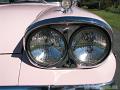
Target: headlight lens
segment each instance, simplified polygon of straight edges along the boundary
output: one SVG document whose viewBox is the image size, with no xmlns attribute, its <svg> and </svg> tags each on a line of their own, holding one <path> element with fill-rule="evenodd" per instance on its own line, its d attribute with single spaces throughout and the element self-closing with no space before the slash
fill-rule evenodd
<svg viewBox="0 0 120 90">
<path fill-rule="evenodd" d="M 110 51 L 111 46 L 110 46 L 111 44 L 109 36 L 107 33 L 107 32 L 104 31 L 97 27 L 83 27 L 85 28 L 80 28 L 82 29 L 78 30 L 74 33 L 73 34 L 71 37 L 70 42 L 70 53 L 73 59 L 77 61 L 80 64 L 84 66 L 94 66 L 98 64 L 104 60 L 106 58 Z"/>
<path fill-rule="evenodd" d="M 50 66 L 54 65 L 62 60 L 63 60 L 64 56 L 65 57 L 67 49 L 66 44 L 66 42 L 64 36 L 58 31 L 52 29 L 46 28 L 39 28 L 41 29 L 33 30 L 32 34 L 31 32 L 26 39 L 26 47 L 27 51 L 26 49 L 28 55 L 30 58 L 30 60 L 38 65 L 46 66 Z"/>
</svg>

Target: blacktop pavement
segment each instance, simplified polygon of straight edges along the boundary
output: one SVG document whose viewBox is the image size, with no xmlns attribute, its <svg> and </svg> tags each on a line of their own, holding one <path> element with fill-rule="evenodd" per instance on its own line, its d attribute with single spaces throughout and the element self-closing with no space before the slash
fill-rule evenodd
<svg viewBox="0 0 120 90">
<path fill-rule="evenodd" d="M 114 30 L 114 34 L 113 45 L 113 52 L 116 58 L 117 65 L 116 72 L 114 78 L 115 82 L 117 85 L 118 86 L 118 90 L 120 90 L 120 31 L 116 30 Z"/>
</svg>

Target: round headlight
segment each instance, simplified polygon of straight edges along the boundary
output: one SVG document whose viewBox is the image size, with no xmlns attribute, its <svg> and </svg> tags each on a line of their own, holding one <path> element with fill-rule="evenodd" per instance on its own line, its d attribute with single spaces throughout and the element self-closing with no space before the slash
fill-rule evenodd
<svg viewBox="0 0 120 90">
<path fill-rule="evenodd" d="M 94 27 L 84 27 L 80 29 L 73 33 L 72 37 L 71 35 L 70 44 L 70 53 L 73 59 L 77 61 L 80 65 L 85 66 L 94 66 L 102 62 L 108 55 L 110 51 L 111 47 L 111 43 L 110 38 L 107 32 L 106 31 L 101 29 L 102 28 Z"/>
<path fill-rule="evenodd" d="M 32 63 L 37 65 L 38 66 L 52 66 L 57 64 L 63 60 L 66 55 L 67 51 L 66 53 L 67 50 L 66 43 L 64 36 L 58 31 L 51 29 L 47 27 L 48 28 L 43 27 L 45 28 L 39 28 L 35 30 L 34 30 L 30 33 L 29 33 L 25 39 L 26 39 L 25 44 L 26 42 L 25 46 L 27 54 L 30 59 L 31 62 L 32 60 Z"/>
</svg>

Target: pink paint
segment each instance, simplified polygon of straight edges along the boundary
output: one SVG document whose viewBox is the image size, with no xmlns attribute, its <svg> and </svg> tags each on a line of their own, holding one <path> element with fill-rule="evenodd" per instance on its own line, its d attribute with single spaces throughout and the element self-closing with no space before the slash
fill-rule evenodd
<svg viewBox="0 0 120 90">
<path fill-rule="evenodd" d="M 94 84 L 110 82 L 113 78 L 115 71 L 116 67 L 116 63 L 114 55 L 111 53 L 104 63 L 100 66 L 96 68 L 90 69 L 79 69 L 63 70 L 48 70 L 36 68 L 28 65 L 22 62 L 20 76 L 20 80 L 19 85 L 77 85 L 90 84 Z"/>
<path fill-rule="evenodd" d="M 13 86 L 18 85 L 18 79 L 20 67 L 21 60 L 19 58 L 15 58 L 10 55 L 0 55 L 0 86 Z"/>
<path fill-rule="evenodd" d="M 19 58 L 12 57 L 10 54 L 6 55 L 1 55 L 4 53 L 13 53 L 13 52 L 15 48 L 18 44 L 24 35 L 26 28 L 31 24 L 38 21 L 38 20 L 42 20 L 51 18 L 69 16 L 73 16 L 88 17 L 97 19 L 106 23 L 104 20 L 97 16 L 81 9 L 74 7 L 72 9 L 73 12 L 67 13 L 69 14 L 63 14 L 61 11 L 55 11 L 61 9 L 55 5 L 54 6 L 50 4 L 37 4 L 33 3 L 35 4 L 14 4 L 0 5 L 0 53 L 0 86 L 13 86 L 18 85 L 22 86 L 27 85 L 74 85 L 93 84 L 104 83 L 109 82 L 113 79 L 115 72 L 116 67 L 116 63 L 115 58 L 112 52 L 110 54 L 106 60 L 101 66 L 91 69 L 81 69 L 61 70 L 48 70 L 36 68 L 26 64 L 23 61 L 22 64 Z M 17 49 L 14 53 L 20 53 L 22 46 L 23 45 L 20 45 L 18 51 Z M 21 64 L 21 68 L 20 67 Z"/>
</svg>

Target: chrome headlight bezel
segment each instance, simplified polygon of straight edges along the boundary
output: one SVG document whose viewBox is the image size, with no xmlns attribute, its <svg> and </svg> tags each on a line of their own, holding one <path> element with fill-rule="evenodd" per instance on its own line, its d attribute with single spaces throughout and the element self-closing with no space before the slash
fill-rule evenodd
<svg viewBox="0 0 120 90">
<path fill-rule="evenodd" d="M 23 44 L 25 52 L 26 52 L 25 45 L 25 43 L 27 35 L 28 34 L 33 30 L 35 30 L 37 28 L 47 26 L 55 25 L 55 26 L 60 24 L 61 25 L 67 26 L 67 28 L 63 29 L 62 28 L 64 27 L 61 27 L 61 29 L 58 29 L 58 25 L 56 29 L 56 27 L 51 27 L 55 29 L 65 36 L 67 47 L 67 51 L 68 49 L 66 56 L 63 61 L 61 64 L 61 62 L 57 64 L 50 67 L 36 65 L 36 63 L 32 62 L 29 57 L 27 54 L 27 56 L 29 60 L 32 64 L 34 66 L 42 68 L 46 68 L 55 69 L 62 68 L 66 68 L 68 69 L 71 64 L 69 61 L 72 61 L 76 66 L 72 68 L 76 68 L 81 69 L 79 68 L 83 69 L 82 68 L 88 69 L 86 68 L 92 69 L 90 68 L 95 68 L 103 64 L 104 62 L 105 64 L 106 58 L 110 55 L 106 56 L 107 57 L 103 60 L 104 61 L 94 66 L 84 66 L 83 64 L 83 66 L 79 64 L 79 66 L 76 61 L 76 60 L 73 59 L 75 58 L 71 58 L 71 56 L 67 53 L 70 53 L 69 46 L 70 39 L 72 34 L 77 31 L 77 28 L 73 30 L 71 29 L 66 31 L 65 30 L 71 28 L 71 25 L 69 28 L 68 26 L 72 24 L 77 25 L 81 26 L 79 27 L 90 26 L 97 27 L 106 32 L 109 37 L 109 39 L 111 42 L 111 46 L 112 48 L 112 43 L 113 39 L 112 28 L 109 26 L 110 25 L 102 21 L 96 19 L 84 17 L 68 16 L 64 16 L 66 17 L 61 17 L 46 19 L 47 20 L 38 21 L 32 24 L 28 27 L 26 32 L 23 38 Z M 110 49 L 110 52 L 109 53 L 112 51 Z M 68 33 L 66 32 L 68 31 Z M 67 34 L 69 33 L 69 35 Z M 69 37 L 66 37 L 67 36 Z"/>
<path fill-rule="evenodd" d="M 64 50 L 65 48 L 64 53 L 62 57 L 59 61 L 55 63 L 50 65 L 51 64 L 46 64 L 38 62 L 31 56 L 29 50 L 29 46 L 28 48 L 29 44 L 28 46 L 30 36 L 34 33 L 41 31 L 42 30 L 38 30 L 45 27 L 49 28 L 48 27 L 46 27 L 50 25 L 46 25 L 44 26 L 40 26 L 35 28 L 31 30 L 28 30 L 24 36 L 23 40 L 24 42 L 24 49 L 29 60 L 34 66 L 39 67 L 55 67 L 59 66 L 57 67 L 61 66 L 63 61 L 64 61 L 68 51 L 67 52 L 68 45 L 67 47 L 67 42 L 63 34 L 59 31 L 55 29 L 51 28 L 50 27 L 51 31 L 53 31 L 59 35 L 60 35 L 64 42 L 64 46 L 65 44 L 64 48 L 65 46 Z"/>
<path fill-rule="evenodd" d="M 98 66 L 103 62 L 104 62 L 106 58 L 107 58 L 111 51 L 112 46 L 111 39 L 111 38 L 108 32 L 104 29 L 100 27 L 93 25 L 87 25 L 89 26 L 85 26 L 81 27 L 75 31 L 74 31 L 69 40 L 69 49 L 70 47 L 69 53 L 72 59 L 73 60 L 77 63 L 80 68 L 90 68 Z M 71 47 L 71 46 L 74 36 L 75 36 L 80 32 L 85 30 L 86 29 L 88 28 L 95 28 L 99 30 L 99 31 L 104 33 L 106 36 L 108 40 L 107 43 L 109 43 L 109 46 L 106 48 L 108 49 L 105 55 L 96 63 L 92 65 L 87 65 L 86 63 L 82 62 L 80 62 L 80 60 L 76 58 L 74 54 L 73 55 L 73 51 Z"/>
</svg>

